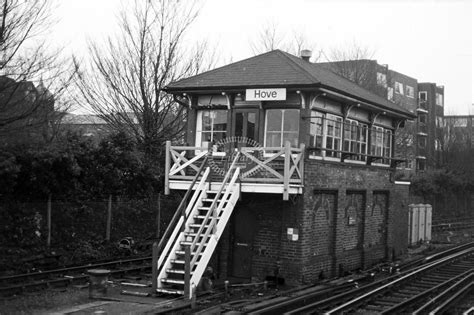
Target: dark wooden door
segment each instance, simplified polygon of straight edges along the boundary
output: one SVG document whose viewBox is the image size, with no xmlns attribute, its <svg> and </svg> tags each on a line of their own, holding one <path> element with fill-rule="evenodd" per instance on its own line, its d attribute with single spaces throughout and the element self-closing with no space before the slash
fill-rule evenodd
<svg viewBox="0 0 474 315">
<path fill-rule="evenodd" d="M 253 249 L 253 241 L 257 225 L 255 215 L 251 209 L 247 208 L 236 209 L 233 227 L 233 247 L 232 270 L 232 274 L 234 277 L 247 278 L 251 278 L 251 273 Z"/>
<path fill-rule="evenodd" d="M 257 141 L 258 137 L 257 133 L 258 133 L 257 123 L 258 119 L 258 109 L 237 109 L 234 111 L 233 130 L 232 135 L 236 137 L 240 137 L 241 140 L 237 141 L 236 146 L 239 147 L 245 146 L 247 147 L 251 146 L 255 146 L 252 140 Z"/>
</svg>

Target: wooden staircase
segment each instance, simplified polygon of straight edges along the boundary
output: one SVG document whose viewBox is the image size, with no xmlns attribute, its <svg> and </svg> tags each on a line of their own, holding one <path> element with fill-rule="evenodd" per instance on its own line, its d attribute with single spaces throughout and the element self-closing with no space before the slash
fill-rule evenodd
<svg viewBox="0 0 474 315">
<path fill-rule="evenodd" d="M 240 186 L 237 182 L 240 172 L 240 168 L 234 168 L 237 156 L 220 184 L 218 190 L 210 190 L 209 176 L 211 168 L 207 167 L 200 180 L 194 187 L 194 192 L 192 196 L 160 255 L 157 263 L 158 275 L 156 290 L 159 293 L 187 295 L 189 299 L 192 294 L 192 288 L 198 285 L 216 247 L 220 237 L 228 222 L 240 194 Z M 186 250 L 189 254 L 186 258 Z M 185 278 L 189 273 L 189 279 Z"/>
</svg>

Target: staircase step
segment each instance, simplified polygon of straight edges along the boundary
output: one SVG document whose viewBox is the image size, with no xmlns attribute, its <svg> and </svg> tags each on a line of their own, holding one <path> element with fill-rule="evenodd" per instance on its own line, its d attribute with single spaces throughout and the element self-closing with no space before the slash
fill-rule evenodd
<svg viewBox="0 0 474 315">
<path fill-rule="evenodd" d="M 197 233 L 191 232 L 186 232 L 184 233 L 186 237 L 196 237 L 197 235 Z M 205 236 L 204 234 L 200 234 L 199 237 L 203 237 Z M 208 237 L 209 237 L 213 234 L 209 234 Z"/>
<path fill-rule="evenodd" d="M 189 224 L 189 227 L 194 228 L 200 228 L 202 224 Z M 210 226 L 208 225 L 204 225 L 204 228 L 208 228 Z"/>
<path fill-rule="evenodd" d="M 210 209 L 210 207 L 198 207 L 198 210 L 209 211 Z"/>
<path fill-rule="evenodd" d="M 184 295 L 184 290 L 170 289 L 161 288 L 157 288 L 156 290 L 158 293 L 169 294 Z"/>
<path fill-rule="evenodd" d="M 184 275 L 185 271 L 181 269 L 166 269 L 166 271 L 167 273 L 182 274 Z M 191 274 L 193 273 L 191 270 Z"/>
<path fill-rule="evenodd" d="M 204 219 L 207 217 L 204 215 L 198 215 L 194 216 L 194 219 Z M 218 216 L 217 219 L 220 219 L 220 216 Z M 209 219 L 211 218 L 210 216 Z"/>
<path fill-rule="evenodd" d="M 177 250 L 176 252 L 175 250 L 175 254 L 180 255 L 185 255 L 185 252 L 181 250 Z M 196 252 L 194 252 L 190 254 L 192 255 L 190 256 L 194 256 L 196 253 Z M 199 253 L 200 257 L 203 253 L 201 253 L 203 252 Z"/>
<path fill-rule="evenodd" d="M 161 282 L 164 283 L 180 284 L 184 285 L 184 280 L 175 279 L 163 278 L 162 277 Z"/>
</svg>

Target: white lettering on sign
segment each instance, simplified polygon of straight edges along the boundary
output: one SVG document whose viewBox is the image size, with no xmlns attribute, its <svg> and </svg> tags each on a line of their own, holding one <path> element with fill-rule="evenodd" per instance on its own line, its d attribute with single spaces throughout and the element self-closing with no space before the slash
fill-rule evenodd
<svg viewBox="0 0 474 315">
<path fill-rule="evenodd" d="M 246 89 L 246 100 L 249 101 L 259 101 L 280 100 L 286 100 L 286 89 L 284 88 L 278 88 L 276 89 Z"/>
</svg>

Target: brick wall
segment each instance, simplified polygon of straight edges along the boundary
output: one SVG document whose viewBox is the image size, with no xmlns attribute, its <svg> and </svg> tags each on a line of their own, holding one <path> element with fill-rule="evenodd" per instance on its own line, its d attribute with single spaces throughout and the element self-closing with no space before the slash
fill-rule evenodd
<svg viewBox="0 0 474 315">
<path fill-rule="evenodd" d="M 221 238 L 213 263 L 220 277 L 232 277 L 233 252 L 233 226 L 236 214 L 243 209 L 250 209 L 254 214 L 256 230 L 252 241 L 251 278 L 257 281 L 277 275 L 290 284 L 313 283 L 319 279 L 341 275 L 345 272 L 362 268 L 367 268 L 381 260 L 402 254 L 407 250 L 408 186 L 395 184 L 390 181 L 391 170 L 387 168 L 333 163 L 316 160 L 306 160 L 305 165 L 305 186 L 303 195 L 295 196 L 284 202 L 281 195 L 263 194 L 243 194 L 234 211 L 233 218 Z M 299 237 L 291 239 L 289 228 Z"/>
<path fill-rule="evenodd" d="M 406 251 L 407 237 L 407 224 L 408 186 L 396 185 L 390 181 L 391 170 L 383 167 L 372 167 L 334 163 L 316 160 L 307 160 L 305 166 L 305 183 L 302 212 L 308 217 L 315 209 L 321 208 L 321 198 L 326 194 L 333 196 L 332 207 L 334 221 L 328 221 L 322 213 L 316 213 L 317 223 L 306 220 L 302 220 L 305 231 L 318 230 L 308 233 L 302 237 L 302 252 L 306 254 L 304 262 L 304 276 L 307 282 L 315 281 L 322 272 L 334 276 L 350 270 L 368 267 L 386 258 L 390 258 L 394 255 L 401 255 Z M 323 252 L 319 248 L 329 248 L 328 252 Z M 335 246 L 331 251 L 330 246 Z"/>
</svg>

